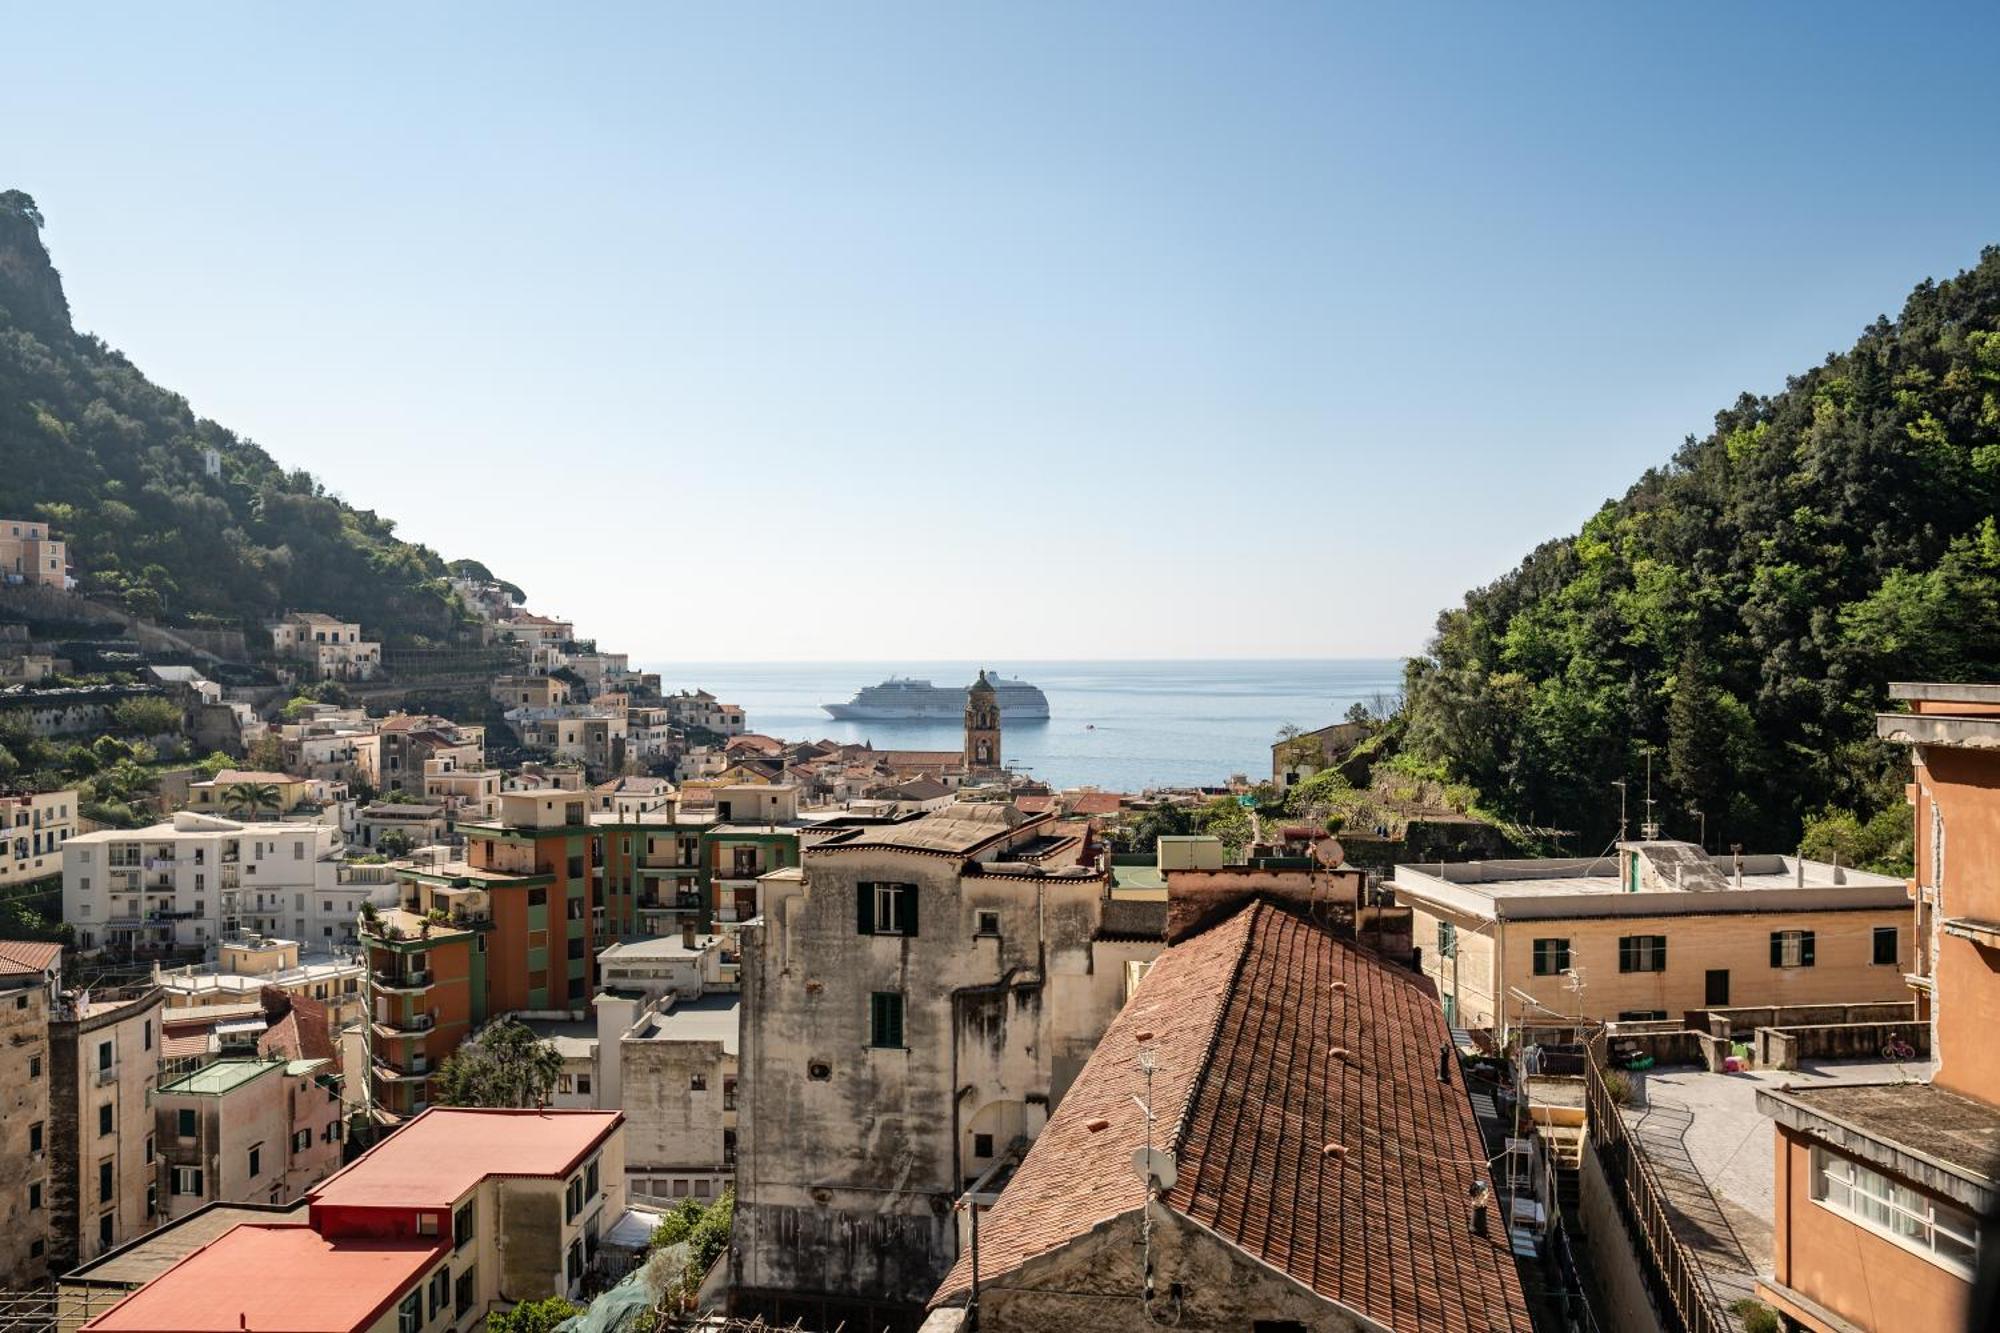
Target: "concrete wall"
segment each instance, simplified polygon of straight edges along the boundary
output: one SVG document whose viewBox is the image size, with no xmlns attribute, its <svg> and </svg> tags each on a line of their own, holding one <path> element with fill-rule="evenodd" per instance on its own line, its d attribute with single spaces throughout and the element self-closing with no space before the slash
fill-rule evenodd
<svg viewBox="0 0 2000 1333">
<path fill-rule="evenodd" d="M 1599 1284 L 1593 1304 L 1604 1328 L 1625 1333 L 1665 1333 L 1665 1327 L 1652 1303 L 1634 1248 L 1635 1240 L 1627 1231 L 1612 1195 L 1612 1186 L 1591 1144 L 1585 1143 L 1579 1176 L 1579 1205 L 1584 1243 Z"/>
<path fill-rule="evenodd" d="M 619 1108 L 626 1114 L 625 1136 L 628 1171 L 634 1175 L 719 1181 L 729 1174 L 724 1151 L 725 1131 L 734 1119 L 734 1112 L 725 1112 L 725 1080 L 736 1076 L 737 1059 L 724 1053 L 721 1043 L 638 1039 L 613 1042 L 607 1054 L 621 1063 Z M 705 1086 L 698 1092 L 692 1087 L 697 1076 Z M 670 1185 L 663 1193 L 672 1198 Z"/>
<path fill-rule="evenodd" d="M 1758 1067 L 1796 1071 L 1804 1059 L 1880 1059 L 1884 1047 L 1894 1036 L 1914 1047 L 1917 1059 L 1929 1059 L 1930 1027 L 1907 1021 L 1892 1023 L 1861 1023 L 1791 1028 L 1760 1028 L 1756 1031 L 1755 1056 Z"/>
<path fill-rule="evenodd" d="M 97 1009 L 87 1016 L 59 1017 L 50 1024 L 51 1269 L 60 1274 L 152 1228 L 147 1196 L 156 1176 L 145 1150 L 155 1126 L 147 1094 L 159 1076 L 162 993 L 156 989 L 128 1003 Z M 100 1163 L 112 1162 L 113 1189 L 110 1201 L 100 1200 Z M 112 1073 L 105 1077 L 98 1070 L 98 1046 L 109 1041 L 113 1051 Z M 111 1106 L 113 1133 L 99 1134 L 99 1106 Z M 103 1239 L 101 1218 L 111 1218 L 109 1243 Z"/>
<path fill-rule="evenodd" d="M 2000 759 L 1989 752 L 1928 747 L 1919 750 L 1918 786 L 1927 798 L 1918 805 L 1919 882 L 1933 882 L 1928 874 L 1935 866 L 1943 871 L 1937 913 L 1942 918 L 2000 921 L 2000 879 L 1991 870 L 2000 860 Z M 2000 1029 L 2000 955 L 1974 941 L 1938 932 L 1934 933 L 1938 1064 L 1935 1081 L 1941 1086 L 1987 1102 L 2000 1102 L 2000 1062 L 1989 1058 L 1991 1034 Z M 1932 800 L 1938 812 L 1935 829 L 1927 816 Z"/>
</svg>

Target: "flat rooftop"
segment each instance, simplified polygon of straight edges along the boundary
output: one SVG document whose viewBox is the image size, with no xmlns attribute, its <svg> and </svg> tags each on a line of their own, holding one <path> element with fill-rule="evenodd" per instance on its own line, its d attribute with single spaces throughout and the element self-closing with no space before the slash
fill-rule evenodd
<svg viewBox="0 0 2000 1333">
<path fill-rule="evenodd" d="M 187 1094 L 213 1096 L 225 1095 L 266 1072 L 283 1067 L 283 1062 L 223 1059 L 215 1061 L 160 1087 L 160 1094 Z"/>
<path fill-rule="evenodd" d="M 1392 882 L 1400 900 L 1426 902 L 1471 916 L 1520 918 L 1604 915 L 1638 916 L 1908 905 L 1906 883 L 1900 878 L 1772 853 L 1742 857 L 1740 869 L 1732 856 L 1709 856 L 1685 844 L 1668 845 L 1649 852 L 1649 867 L 1672 872 L 1649 879 L 1633 892 L 1621 874 L 1620 856 L 1477 861 L 1458 863 L 1397 864 Z"/>
<path fill-rule="evenodd" d="M 668 936 L 625 942 L 609 946 L 598 953 L 599 963 L 608 962 L 657 961 L 698 958 L 710 949 L 720 947 L 724 942 L 724 937 L 714 934 L 701 934 L 696 937 L 695 946 L 692 950 L 685 946 L 680 936 Z"/>
<path fill-rule="evenodd" d="M 145 1283 L 244 1222 L 283 1222 L 303 1226 L 306 1220 L 306 1202 L 302 1200 L 284 1207 L 219 1203 L 208 1204 L 63 1276 L 64 1280 L 133 1287 Z"/>
<path fill-rule="evenodd" d="M 238 1224 L 84 1326 L 89 1329 L 134 1333 L 235 1333 L 242 1328 L 269 1333 L 305 1333 L 368 1328 L 438 1255 L 442 1242 L 329 1240 L 305 1225 Z"/>
<path fill-rule="evenodd" d="M 720 1043 L 726 1054 L 738 1054 L 741 1000 L 736 994 L 717 993 L 677 1002 L 669 1009 L 650 1014 L 638 1024 L 632 1034 L 635 1039 L 673 1041 L 707 1041 Z"/>
<path fill-rule="evenodd" d="M 1828 1119 L 1841 1122 L 1964 1174 L 2000 1181 L 2000 1109 L 1929 1083 L 1883 1082 L 1829 1086 L 1788 1084 L 1779 1089 L 1785 1097 Z"/>
<path fill-rule="evenodd" d="M 564 1177 L 604 1141 L 623 1117 L 617 1111 L 582 1111 L 431 1108 L 315 1188 L 309 1196 L 316 1203 L 338 1206 L 395 1208 L 448 1207 L 489 1175 L 525 1177 Z"/>
</svg>

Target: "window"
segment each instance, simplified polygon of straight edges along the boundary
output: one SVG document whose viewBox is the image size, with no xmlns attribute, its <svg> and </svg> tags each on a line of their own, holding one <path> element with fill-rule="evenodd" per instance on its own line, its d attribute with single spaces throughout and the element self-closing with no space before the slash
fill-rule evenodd
<svg viewBox="0 0 2000 1333">
<path fill-rule="evenodd" d="M 592 1094 L 592 1080 L 589 1074 L 579 1074 L 576 1078 L 576 1090 L 579 1095 L 588 1096 Z"/>
<path fill-rule="evenodd" d="M 858 934 L 915 936 L 917 932 L 917 887 L 911 884 L 875 883 L 863 882 L 858 887 Z"/>
<path fill-rule="evenodd" d="M 1437 930 L 1437 950 L 1440 958 L 1455 958 L 1457 954 L 1456 931 L 1454 923 L 1439 920 Z"/>
<path fill-rule="evenodd" d="M 695 1073 L 690 1076 L 690 1090 L 694 1092 L 705 1092 L 707 1088 L 706 1076 L 702 1073 Z"/>
<path fill-rule="evenodd" d="M 469 1268 L 457 1276 L 455 1287 L 454 1316 L 463 1316 L 471 1310 L 474 1304 L 476 1295 L 476 1268 Z"/>
<path fill-rule="evenodd" d="M 599 1192 L 600 1182 L 599 1159 L 593 1158 L 587 1165 L 585 1177 L 585 1183 L 586 1197 L 594 1199 Z"/>
<path fill-rule="evenodd" d="M 177 1136 L 181 1138 L 194 1138 L 197 1133 L 197 1112 L 192 1109 L 179 1109 L 177 1113 Z"/>
<path fill-rule="evenodd" d="M 110 1159 L 105 1159 L 99 1163 L 98 1189 L 99 1202 L 110 1202 L 115 1194 L 115 1173 L 114 1162 Z"/>
<path fill-rule="evenodd" d="M 175 1167 L 173 1171 L 170 1191 L 171 1195 L 199 1197 L 203 1194 L 203 1171 L 196 1167 Z"/>
<path fill-rule="evenodd" d="M 461 1249 L 476 1236 L 476 1201 L 460 1206 L 455 1212 L 453 1219 L 453 1239 L 454 1249 Z"/>
<path fill-rule="evenodd" d="M 254 1179 L 261 1173 L 261 1143 L 248 1148 L 248 1176 Z"/>
<path fill-rule="evenodd" d="M 451 1276 L 448 1267 L 440 1267 L 430 1279 L 428 1297 L 428 1317 L 434 1319 L 449 1307 L 451 1300 Z"/>
<path fill-rule="evenodd" d="M 1001 913 L 995 909 L 980 909 L 975 914 L 975 935 L 985 937 L 998 937 L 1001 932 Z"/>
<path fill-rule="evenodd" d="M 1666 1011 L 1660 1010 L 1631 1010 L 1619 1012 L 1618 1017 L 1618 1022 L 1654 1022 L 1665 1021 L 1667 1017 Z"/>
<path fill-rule="evenodd" d="M 706 1179 L 699 1179 L 694 1182 L 694 1192 L 695 1196 L 704 1198 L 709 1197 L 711 1190 L 711 1182 Z"/>
<path fill-rule="evenodd" d="M 38 1152 L 44 1150 L 44 1122 L 37 1121 L 31 1124 L 29 1138 L 29 1152 Z"/>
<path fill-rule="evenodd" d="M 1874 965 L 1893 966 L 1898 964 L 1899 946 L 1899 932 L 1895 926 L 1875 927 L 1872 933 L 1872 960 Z"/>
<path fill-rule="evenodd" d="M 310 1149 L 312 1142 L 312 1132 L 309 1128 L 297 1131 L 292 1138 L 291 1150 L 294 1154 L 306 1152 Z"/>
<path fill-rule="evenodd" d="M 993 1155 L 993 1136 L 989 1133 L 976 1133 L 974 1137 L 974 1157 L 981 1159 L 990 1159 Z"/>
<path fill-rule="evenodd" d="M 156 1219 L 159 1213 L 159 1187 L 157 1182 L 150 1182 L 147 1187 L 147 1203 L 146 1214 L 148 1219 Z"/>
<path fill-rule="evenodd" d="M 568 1181 L 565 1202 L 565 1221 L 572 1221 L 581 1213 L 584 1204 L 583 1179 L 580 1175 Z"/>
<path fill-rule="evenodd" d="M 585 873 L 585 858 L 580 855 L 574 855 L 567 858 L 567 874 L 569 879 L 574 880 L 581 879 Z"/>
<path fill-rule="evenodd" d="M 1539 976 L 1557 975 L 1569 970 L 1571 965 L 1569 940 L 1565 938 L 1551 938 L 1533 940 L 1533 974 Z"/>
<path fill-rule="evenodd" d="M 1815 933 L 1811 931 L 1773 931 L 1770 936 L 1770 965 L 1775 968 L 1797 968 L 1814 966 Z"/>
<path fill-rule="evenodd" d="M 1812 1197 L 1828 1208 L 1845 1215 L 1969 1279 L 1977 1264 L 1978 1226 L 1972 1215 L 1900 1184 L 1860 1163 L 1815 1147 L 1813 1154 Z"/>
<path fill-rule="evenodd" d="M 31 1079 L 40 1077 L 42 1067 L 40 1055 L 30 1056 L 29 1069 L 29 1076 Z"/>
<path fill-rule="evenodd" d="M 527 904 L 530 908 L 547 906 L 547 888 L 537 887 L 528 890 Z"/>
<path fill-rule="evenodd" d="M 415 1225 L 416 1235 L 430 1237 L 438 1235 L 439 1220 L 436 1214 L 430 1213 L 419 1213 L 416 1217 Z"/>
<path fill-rule="evenodd" d="M 114 1125 L 114 1110 L 111 1104 L 107 1103 L 98 1107 L 98 1136 L 108 1136 L 113 1133 Z"/>
<path fill-rule="evenodd" d="M 672 1184 L 672 1196 L 678 1198 L 686 1197 L 688 1193 L 688 1182 L 684 1179 L 675 1179 Z"/>
<path fill-rule="evenodd" d="M 104 1213 L 99 1220 L 99 1237 L 100 1245 L 108 1248 L 114 1243 L 115 1231 L 115 1213 Z"/>
<path fill-rule="evenodd" d="M 737 1081 L 735 1077 L 726 1076 L 723 1081 L 723 1109 L 727 1110 L 736 1110 L 736 1093 Z"/>
<path fill-rule="evenodd" d="M 43 1201 L 43 1187 L 40 1182 L 30 1184 L 28 1192 L 28 1207 L 31 1211 L 41 1209 Z"/>
<path fill-rule="evenodd" d="M 155 1137 L 149 1133 L 145 1141 L 144 1158 L 145 1162 L 150 1164 L 155 1161 L 156 1154 Z"/>
<path fill-rule="evenodd" d="M 108 1071 L 113 1067 L 114 1051 L 113 1042 L 105 1041 L 99 1044 L 97 1055 L 97 1068 L 101 1071 Z"/>
<path fill-rule="evenodd" d="M 904 1047 L 904 996 L 897 992 L 877 992 L 871 996 L 871 1046 L 878 1048 L 893 1049 Z"/>
<path fill-rule="evenodd" d="M 419 1290 L 413 1291 L 400 1302 L 398 1309 L 398 1333 L 419 1333 L 423 1323 L 422 1294 Z"/>
<path fill-rule="evenodd" d="M 153 1025 L 151 1020 L 146 1020 L 143 1025 L 143 1049 L 149 1051 L 153 1049 Z"/>
<path fill-rule="evenodd" d="M 1621 973 L 1664 972 L 1666 966 L 1667 938 L 1661 935 L 1622 936 L 1619 942 L 1619 969 Z"/>
</svg>

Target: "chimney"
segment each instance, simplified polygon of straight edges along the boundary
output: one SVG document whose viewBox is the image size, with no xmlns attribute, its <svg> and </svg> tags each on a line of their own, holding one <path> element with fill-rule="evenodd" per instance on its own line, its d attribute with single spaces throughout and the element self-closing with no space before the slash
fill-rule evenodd
<svg viewBox="0 0 2000 1333">
<path fill-rule="evenodd" d="M 1484 1180 L 1476 1179 L 1473 1183 L 1469 1192 L 1471 1203 L 1470 1232 L 1473 1236 L 1482 1237 L 1487 1234 L 1487 1197 L 1490 1189 Z"/>
<path fill-rule="evenodd" d="M 1441 1045 L 1440 1049 L 1437 1076 L 1439 1084 L 1449 1084 L 1451 1080 L 1451 1071 L 1453 1062 L 1454 1052 L 1452 1045 L 1448 1042 Z"/>
<path fill-rule="evenodd" d="M 1795 886 L 1801 888 L 1805 887 L 1805 860 L 1803 856 L 1796 856 L 1795 861 Z"/>
<path fill-rule="evenodd" d="M 697 946 L 696 937 L 696 925 L 691 919 L 683 923 L 682 930 L 682 944 L 684 948 L 691 952 L 696 950 Z"/>
<path fill-rule="evenodd" d="M 1836 885 L 1844 885 L 1846 881 L 1846 875 L 1839 862 L 1838 852 L 1835 852 L 1832 857 L 1832 882 Z"/>
</svg>

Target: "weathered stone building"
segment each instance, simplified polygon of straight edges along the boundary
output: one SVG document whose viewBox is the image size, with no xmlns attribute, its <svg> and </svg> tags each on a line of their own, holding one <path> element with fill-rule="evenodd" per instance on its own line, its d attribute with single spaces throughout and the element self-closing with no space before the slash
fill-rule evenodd
<svg viewBox="0 0 2000 1333">
<path fill-rule="evenodd" d="M 0 941 L 0 1289 L 21 1289 L 39 1284 L 46 1277 L 49 1234 L 50 1090 L 48 1026 L 59 973 L 61 946 L 51 943 Z"/>
<path fill-rule="evenodd" d="M 909 1326 L 958 1253 L 952 1203 L 968 1184 L 1033 1141 L 1126 998 L 1129 975 L 1163 948 L 1164 904 L 1115 900 L 1105 858 L 1088 833 L 1058 831 L 1053 815 L 1027 818 L 1008 804 L 957 804 L 916 821 L 851 830 L 806 848 L 800 874 L 766 878 L 764 915 L 742 931 L 741 1137 L 732 1284 L 737 1308 L 859 1324 L 859 1316 Z"/>
<path fill-rule="evenodd" d="M 153 1112 L 147 1098 L 159 1075 L 164 991 L 150 986 L 115 995 L 85 993 L 60 995 L 49 1029 L 49 1253 L 51 1270 L 60 1274 L 152 1228 L 158 1215 Z"/>
</svg>

